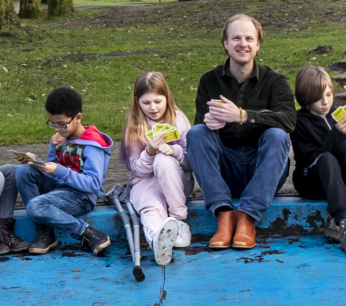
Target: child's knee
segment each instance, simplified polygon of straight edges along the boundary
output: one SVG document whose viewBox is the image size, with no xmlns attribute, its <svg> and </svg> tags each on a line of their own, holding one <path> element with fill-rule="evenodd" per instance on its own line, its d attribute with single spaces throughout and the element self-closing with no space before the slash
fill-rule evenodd
<svg viewBox="0 0 346 306">
<path fill-rule="evenodd" d="M 324 152 L 319 158 L 318 161 L 318 165 L 324 167 L 326 166 L 331 167 L 338 167 L 339 169 L 339 163 L 337 159 L 332 153 L 328 152 Z"/>
<path fill-rule="evenodd" d="M 17 182 L 19 182 L 25 177 L 29 175 L 32 171 L 32 166 L 25 164 L 23 164 L 18 167 L 15 172 L 15 178 Z"/>
<path fill-rule="evenodd" d="M 9 164 L 5 164 L 7 165 L 4 165 L 0 167 L 0 171 L 1 171 L 5 178 L 10 179 L 14 179 L 15 172 L 16 170 L 16 166 Z"/>
<path fill-rule="evenodd" d="M 169 172 L 173 170 L 171 169 L 179 169 L 179 163 L 176 158 L 175 158 L 171 156 L 167 156 L 164 154 L 160 153 L 156 155 L 153 164 L 153 168 L 155 173 L 159 171 L 162 172 Z"/>
<path fill-rule="evenodd" d="M 31 217 L 35 217 L 37 214 L 39 210 L 39 206 L 37 201 L 34 200 L 36 199 L 31 199 L 27 204 L 26 206 L 26 210 L 27 214 Z"/>
</svg>

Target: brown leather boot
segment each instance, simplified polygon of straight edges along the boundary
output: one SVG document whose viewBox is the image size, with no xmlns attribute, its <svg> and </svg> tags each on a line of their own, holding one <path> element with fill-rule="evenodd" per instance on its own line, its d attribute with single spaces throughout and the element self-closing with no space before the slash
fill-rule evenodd
<svg viewBox="0 0 346 306">
<path fill-rule="evenodd" d="M 256 242 L 255 237 L 256 237 L 255 224 L 255 219 L 254 219 L 249 215 L 244 212 L 240 211 L 237 211 L 237 223 L 236 232 L 234 236 L 233 241 L 232 247 L 235 248 L 241 248 L 248 249 L 252 248 L 256 246 Z"/>
<path fill-rule="evenodd" d="M 233 211 L 227 211 L 225 212 L 220 212 L 218 215 L 218 229 L 214 236 L 211 239 L 209 244 L 209 248 L 229 248 L 231 245 L 232 238 L 233 236 L 236 223 L 236 213 Z"/>
</svg>

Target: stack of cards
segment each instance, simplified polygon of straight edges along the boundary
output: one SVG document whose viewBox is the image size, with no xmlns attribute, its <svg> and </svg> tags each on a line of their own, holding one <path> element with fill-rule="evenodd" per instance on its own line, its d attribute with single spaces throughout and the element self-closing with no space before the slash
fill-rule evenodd
<svg viewBox="0 0 346 306">
<path fill-rule="evenodd" d="M 171 126 L 171 125 L 166 123 L 162 123 L 160 124 L 155 124 L 150 131 L 149 131 L 145 134 L 149 139 L 153 139 L 158 137 L 160 135 L 166 135 L 165 143 L 171 142 L 179 139 L 180 137 L 178 132 L 176 128 Z"/>
<path fill-rule="evenodd" d="M 343 118 L 346 116 L 346 106 L 340 106 L 332 113 L 332 117 L 338 122 Z"/>
<path fill-rule="evenodd" d="M 211 99 L 211 102 L 223 103 L 223 101 L 219 99 Z"/>
</svg>

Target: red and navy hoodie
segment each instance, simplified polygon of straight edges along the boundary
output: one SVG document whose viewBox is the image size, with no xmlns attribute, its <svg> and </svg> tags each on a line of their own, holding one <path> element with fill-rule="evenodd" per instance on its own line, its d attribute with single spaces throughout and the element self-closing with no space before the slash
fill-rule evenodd
<svg viewBox="0 0 346 306">
<path fill-rule="evenodd" d="M 84 133 L 78 138 L 68 138 L 62 143 L 55 145 L 52 144 L 53 135 L 50 142 L 48 154 L 48 161 L 58 163 L 58 165 L 53 175 L 60 184 L 85 192 L 91 201 L 96 204 L 97 199 L 103 197 L 105 193 L 103 186 L 105 180 L 107 167 L 110 159 L 113 142 L 109 136 L 101 132 L 99 132 L 95 126 L 91 125 L 86 127 Z"/>
</svg>

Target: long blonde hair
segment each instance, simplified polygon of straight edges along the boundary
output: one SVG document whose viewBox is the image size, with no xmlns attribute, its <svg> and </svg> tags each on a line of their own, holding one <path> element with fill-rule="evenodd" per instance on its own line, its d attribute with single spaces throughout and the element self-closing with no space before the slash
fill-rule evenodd
<svg viewBox="0 0 346 306">
<path fill-rule="evenodd" d="M 174 101 L 170 90 L 165 78 L 162 73 L 153 71 L 149 72 L 146 72 L 139 76 L 136 81 L 133 90 L 130 108 L 128 112 L 126 122 L 123 131 L 123 135 L 121 145 L 120 158 L 129 169 L 128 160 L 130 146 L 139 146 L 144 148 L 148 141 L 148 140 L 144 134 L 152 128 L 147 122 L 146 118 L 139 104 L 139 98 L 146 93 L 153 93 L 165 96 L 167 100 L 167 104 L 166 109 L 162 117 L 162 122 L 175 126 L 175 110 L 179 110 Z"/>
</svg>

